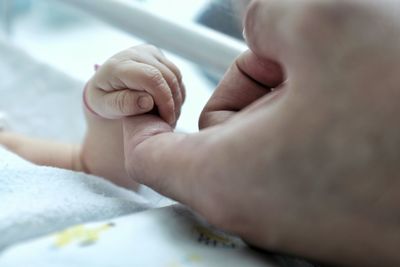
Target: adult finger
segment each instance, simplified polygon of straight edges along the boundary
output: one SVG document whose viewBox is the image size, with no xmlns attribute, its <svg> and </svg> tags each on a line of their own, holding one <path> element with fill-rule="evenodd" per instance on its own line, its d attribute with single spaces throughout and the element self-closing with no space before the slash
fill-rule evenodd
<svg viewBox="0 0 400 267">
<path fill-rule="evenodd" d="M 247 51 L 239 56 L 227 72 L 216 89 L 209 101 L 204 108 L 200 118 L 199 124 L 200 129 L 224 122 L 236 112 L 241 110 L 266 94 L 270 93 L 272 88 L 279 86 L 284 80 L 284 75 L 280 65 L 273 60 L 269 59 L 261 59 L 251 51 Z"/>
<path fill-rule="evenodd" d="M 306 80 L 327 67 L 327 59 L 333 56 L 331 46 L 336 43 L 334 38 L 338 38 L 337 28 L 342 28 L 341 33 L 348 32 L 344 29 L 356 27 L 344 27 L 353 21 L 346 23 L 337 20 L 344 11 L 353 10 L 355 7 L 342 2 L 330 1 L 323 2 L 312 0 L 303 1 L 287 0 L 255 0 L 250 5 L 245 20 L 245 35 L 250 51 L 240 56 L 228 72 L 205 108 L 200 119 L 200 128 L 206 127 L 220 123 L 230 118 L 235 112 L 240 110 L 267 93 L 269 88 L 277 86 L 289 78 L 290 83 L 300 78 Z M 267 89 L 262 92 L 262 87 Z M 343 39 L 343 33 L 339 37 Z"/>
<path fill-rule="evenodd" d="M 187 203 L 187 192 L 188 187 L 186 177 L 190 176 L 188 172 L 190 167 L 190 161 L 197 157 L 195 151 L 195 143 L 191 142 L 187 134 L 175 133 L 172 132 L 172 127 L 156 115 L 148 114 L 147 115 L 132 117 L 124 117 L 123 123 L 125 162 L 126 170 L 130 177 L 138 182 L 148 186 L 167 196 Z"/>
</svg>

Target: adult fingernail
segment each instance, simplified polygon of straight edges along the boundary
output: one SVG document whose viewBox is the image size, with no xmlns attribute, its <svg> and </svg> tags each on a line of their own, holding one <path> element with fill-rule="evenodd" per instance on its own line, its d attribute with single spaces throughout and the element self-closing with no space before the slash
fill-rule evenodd
<svg viewBox="0 0 400 267">
<path fill-rule="evenodd" d="M 138 101 L 138 105 L 141 109 L 146 110 L 151 110 L 153 107 L 153 101 L 151 97 L 149 96 L 141 96 L 143 97 L 139 97 Z"/>
<path fill-rule="evenodd" d="M 244 27 L 243 30 L 242 35 L 245 42 L 247 43 L 247 39 L 246 30 Z"/>
</svg>

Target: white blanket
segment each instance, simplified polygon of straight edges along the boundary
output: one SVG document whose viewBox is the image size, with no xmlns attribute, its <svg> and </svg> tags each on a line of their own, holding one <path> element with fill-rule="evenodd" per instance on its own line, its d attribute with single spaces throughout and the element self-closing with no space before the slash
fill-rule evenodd
<svg viewBox="0 0 400 267">
<path fill-rule="evenodd" d="M 52 267 L 73 267 L 77 266 L 92 267 L 119 267 L 123 266 L 146 267 L 156 267 L 160 266 L 173 267 L 195 266 L 200 267 L 287 267 L 299 267 L 299 265 L 277 265 L 276 260 L 269 258 L 264 253 L 258 253 L 248 247 L 240 240 L 208 227 L 188 210 L 180 206 L 172 206 L 163 208 L 150 210 L 127 216 L 90 224 L 79 225 L 51 235 L 15 246 L 4 252 L 0 257 L 0 267 L 25 267 L 29 266 Z"/>
<path fill-rule="evenodd" d="M 115 218 L 122 215 L 144 210 L 149 207 L 143 199 L 134 193 L 115 186 L 101 178 L 54 168 L 36 166 L 21 159 L 4 149 L 0 149 L 0 249 L 6 249 L 0 255 L 0 266 L 5 267 L 44 266 L 122 266 L 126 265 L 146 267 L 159 266 L 183 266 L 187 265 L 206 266 L 247 266 L 251 267 L 276 266 L 270 259 L 251 250 L 237 238 L 231 237 L 210 228 L 185 208 L 173 207 L 152 210 L 121 218 Z M 34 239 L 59 230 L 63 231 L 34 240 Z M 101 220 L 107 220 L 102 222 L 89 224 L 83 223 Z M 82 224 L 69 229 L 64 228 L 78 224 Z"/>
<path fill-rule="evenodd" d="M 29 163 L 0 147 L 0 251 L 10 245 L 32 238 L 63 229 L 69 226 L 85 222 L 102 220 L 115 217 L 145 209 L 148 205 L 143 198 L 133 192 L 120 188 L 101 178 L 79 173 L 48 167 L 40 167 Z"/>
</svg>

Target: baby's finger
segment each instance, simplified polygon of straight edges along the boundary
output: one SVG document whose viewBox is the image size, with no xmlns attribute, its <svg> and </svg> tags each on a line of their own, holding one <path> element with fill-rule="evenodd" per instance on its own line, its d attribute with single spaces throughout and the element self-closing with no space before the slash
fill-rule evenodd
<svg viewBox="0 0 400 267">
<path fill-rule="evenodd" d="M 165 56 L 163 52 L 158 47 L 151 45 L 145 45 L 141 47 L 150 52 L 150 54 L 154 56 L 158 61 L 165 65 L 174 73 L 180 83 L 182 80 L 182 76 L 178 67 L 171 61 L 167 58 Z"/>
<path fill-rule="evenodd" d="M 115 68 L 114 74 L 121 82 L 125 88 L 140 91 L 144 91 L 152 95 L 154 101 L 162 118 L 171 125 L 176 122 L 174 99 L 169 85 L 162 72 L 158 69 L 156 67 L 138 62 L 131 61 L 126 64 L 122 64 Z"/>
<path fill-rule="evenodd" d="M 170 61 L 164 56 L 161 50 L 154 46 L 150 45 L 142 45 L 133 48 L 129 50 L 129 58 L 134 61 L 153 66 L 161 72 L 164 78 L 167 82 L 169 86 L 173 96 L 175 107 L 175 116 L 178 120 L 180 113 L 180 109 L 183 104 L 185 96 L 185 92 L 184 87 L 182 83 L 182 77 L 180 72 L 178 68 Z"/>
<path fill-rule="evenodd" d="M 180 93 L 182 97 L 182 105 L 185 100 L 186 94 L 182 79 L 182 75 L 179 69 L 174 63 L 164 56 L 162 52 L 159 50 L 158 49 L 159 52 L 154 54 L 154 55 L 158 61 L 165 65 L 171 71 L 175 74 L 175 76 L 178 81 L 179 85 Z"/>
<path fill-rule="evenodd" d="M 160 71 L 165 79 L 169 86 L 174 100 L 175 110 L 175 115 L 176 119 L 178 119 L 180 112 L 181 107 L 183 103 L 183 97 L 181 91 L 181 86 L 175 74 L 166 66 L 155 59 L 154 59 L 149 62 L 148 60 L 148 63 Z"/>
<path fill-rule="evenodd" d="M 109 119 L 119 119 L 124 117 L 138 115 L 146 113 L 152 110 L 154 106 L 153 97 L 147 93 L 126 89 L 112 92 L 107 92 L 100 90 L 88 90 L 86 97 L 86 104 L 88 109 L 96 113 L 100 116 Z"/>
</svg>

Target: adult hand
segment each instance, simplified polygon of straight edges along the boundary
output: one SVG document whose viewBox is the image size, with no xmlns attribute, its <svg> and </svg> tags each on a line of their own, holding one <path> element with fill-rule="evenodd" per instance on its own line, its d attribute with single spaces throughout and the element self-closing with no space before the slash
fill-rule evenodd
<svg viewBox="0 0 400 267">
<path fill-rule="evenodd" d="M 226 121 L 251 104 L 268 94 L 275 95 L 271 92 L 281 86 L 285 79 L 281 66 L 276 62 L 271 59 L 265 58 L 261 58 L 250 50 L 244 53 L 237 58 L 232 66 L 228 70 L 203 110 L 199 120 L 199 128 L 202 129 L 222 123 Z"/>
<path fill-rule="evenodd" d="M 124 120 L 126 167 L 133 178 L 188 205 L 219 227 L 238 234 L 251 243 L 265 249 L 299 255 L 327 263 L 352 266 L 400 266 L 397 250 L 400 244 L 399 206 L 400 184 L 398 163 L 400 158 L 400 128 L 397 122 L 400 95 L 398 70 L 400 66 L 400 40 L 399 1 L 378 2 L 370 0 L 328 1 L 261 0 L 252 2 L 245 23 L 247 40 L 251 51 L 241 57 L 228 73 L 202 115 L 201 126 L 207 128 L 199 133 L 190 135 L 171 133 L 167 124 L 157 117 L 148 115 Z M 265 94 L 270 88 L 282 83 L 284 75 L 287 80 L 276 92 Z"/>
</svg>

